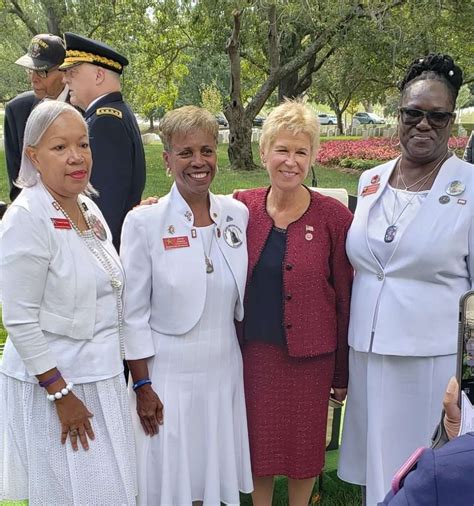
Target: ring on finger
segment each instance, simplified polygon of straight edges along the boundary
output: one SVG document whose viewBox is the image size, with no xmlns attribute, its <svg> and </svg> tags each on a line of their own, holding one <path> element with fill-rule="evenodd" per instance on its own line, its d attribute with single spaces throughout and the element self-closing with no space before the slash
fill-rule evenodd
<svg viewBox="0 0 474 506">
<path fill-rule="evenodd" d="M 71 436 L 77 436 L 78 432 L 78 430 L 76 429 L 71 429 L 69 432 Z"/>
</svg>

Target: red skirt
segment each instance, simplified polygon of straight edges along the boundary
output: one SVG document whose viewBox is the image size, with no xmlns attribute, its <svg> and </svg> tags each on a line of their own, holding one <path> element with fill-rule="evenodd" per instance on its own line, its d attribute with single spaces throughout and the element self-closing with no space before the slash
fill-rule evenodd
<svg viewBox="0 0 474 506">
<path fill-rule="evenodd" d="M 335 353 L 309 358 L 294 358 L 289 356 L 286 347 L 260 342 L 247 342 L 243 347 L 244 378 L 252 470 L 254 476 L 283 475 L 293 479 L 304 479 L 314 477 L 320 474 L 324 464 L 329 393 L 334 373 Z"/>
</svg>

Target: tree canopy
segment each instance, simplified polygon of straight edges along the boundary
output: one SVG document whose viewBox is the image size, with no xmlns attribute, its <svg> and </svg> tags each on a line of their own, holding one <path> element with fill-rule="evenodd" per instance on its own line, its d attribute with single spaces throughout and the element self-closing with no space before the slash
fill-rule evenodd
<svg viewBox="0 0 474 506">
<path fill-rule="evenodd" d="M 250 144 L 253 119 L 265 105 L 278 103 L 285 97 L 307 96 L 318 102 L 327 102 L 338 116 L 341 130 L 343 112 L 352 101 L 391 102 L 396 94 L 396 85 L 406 67 L 414 58 L 432 51 L 451 54 L 464 70 L 467 83 L 474 84 L 472 28 L 474 5 L 470 0 L 346 0 L 181 0 L 112 0 L 108 2 L 85 0 L 0 0 L 0 26 L 3 36 L 0 42 L 0 101 L 6 101 L 29 87 L 24 74 L 13 62 L 24 53 L 33 34 L 47 32 L 61 35 L 66 31 L 74 31 L 109 43 L 127 56 L 131 63 L 124 76 L 124 93 L 136 111 L 152 122 L 167 110 L 185 104 L 211 104 L 214 109 L 221 103 L 230 127 L 229 157 L 234 168 L 249 169 L 255 167 Z"/>
</svg>

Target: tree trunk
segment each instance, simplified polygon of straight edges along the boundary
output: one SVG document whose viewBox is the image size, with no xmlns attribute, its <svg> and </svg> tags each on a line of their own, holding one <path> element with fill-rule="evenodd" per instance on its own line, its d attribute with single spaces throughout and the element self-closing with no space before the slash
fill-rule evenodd
<svg viewBox="0 0 474 506">
<path fill-rule="evenodd" d="M 237 106 L 233 108 L 229 105 L 225 110 L 225 114 L 229 121 L 229 138 L 228 155 L 232 170 L 254 170 L 260 167 L 254 163 L 253 157 L 251 140 L 252 134 L 252 122 L 247 119 L 243 109 Z"/>
<path fill-rule="evenodd" d="M 153 132 L 154 130 L 154 119 L 152 114 L 149 118 L 149 130 Z"/>
<path fill-rule="evenodd" d="M 335 111 L 337 119 L 338 134 L 340 135 L 344 135 L 344 128 L 343 119 L 342 114 L 343 116 L 343 111 L 337 108 Z"/>
</svg>

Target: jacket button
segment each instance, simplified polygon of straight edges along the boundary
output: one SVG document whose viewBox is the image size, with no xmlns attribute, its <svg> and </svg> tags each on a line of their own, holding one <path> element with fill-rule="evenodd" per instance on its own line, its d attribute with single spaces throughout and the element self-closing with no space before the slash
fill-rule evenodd
<svg viewBox="0 0 474 506">
<path fill-rule="evenodd" d="M 292 299 L 292 295 L 290 294 L 286 294 L 285 298 L 288 302 L 289 301 Z"/>
<path fill-rule="evenodd" d="M 292 264 L 288 263 L 287 265 L 286 263 L 285 269 L 288 271 L 292 270 L 293 266 Z"/>
<path fill-rule="evenodd" d="M 377 275 L 377 279 L 380 281 L 384 279 L 384 275 L 383 272 L 378 272 Z"/>
<path fill-rule="evenodd" d="M 286 329 L 291 329 L 292 328 L 292 324 L 291 323 L 287 323 L 286 325 Z"/>
</svg>

